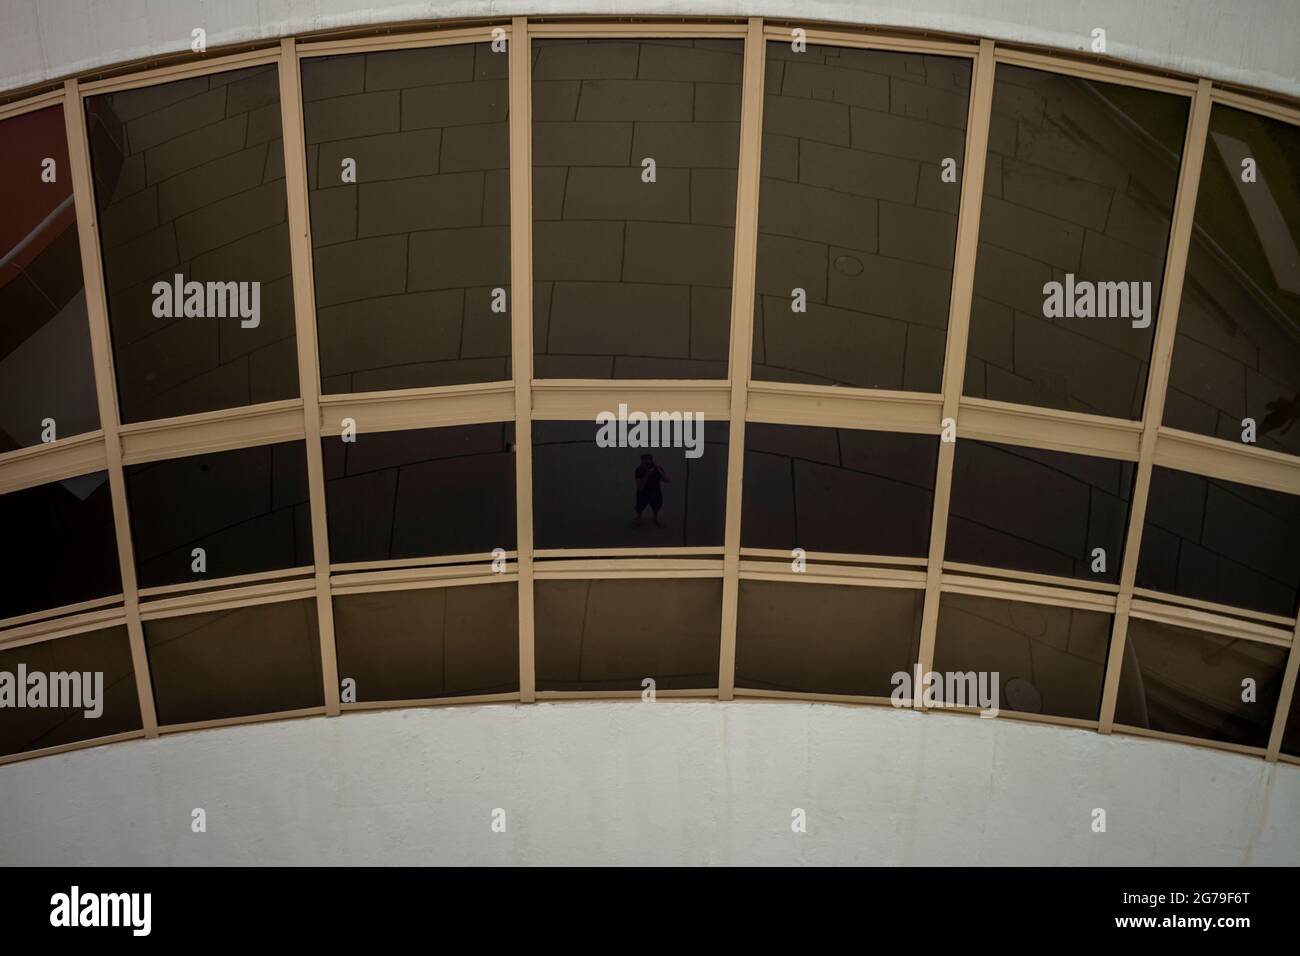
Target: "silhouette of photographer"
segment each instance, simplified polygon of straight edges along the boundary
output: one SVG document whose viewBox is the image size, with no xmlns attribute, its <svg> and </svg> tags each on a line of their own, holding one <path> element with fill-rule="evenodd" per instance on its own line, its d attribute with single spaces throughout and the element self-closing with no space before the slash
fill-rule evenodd
<svg viewBox="0 0 1300 956">
<path fill-rule="evenodd" d="M 652 454 L 644 452 L 641 456 L 641 463 L 635 470 L 636 490 L 636 498 L 634 527 L 640 527 L 644 510 L 648 505 L 653 513 L 653 522 L 656 527 L 664 527 L 659 518 L 659 513 L 663 505 L 662 485 L 671 481 L 662 466 L 655 462 Z"/>
</svg>

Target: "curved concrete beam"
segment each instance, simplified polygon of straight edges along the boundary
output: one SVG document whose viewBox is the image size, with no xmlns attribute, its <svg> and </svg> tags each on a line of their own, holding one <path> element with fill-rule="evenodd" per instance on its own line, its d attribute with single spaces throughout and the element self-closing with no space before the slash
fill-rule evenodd
<svg viewBox="0 0 1300 956">
<path fill-rule="evenodd" d="M 189 50 L 193 28 L 204 28 L 209 48 L 328 29 L 416 20 L 541 15 L 758 16 L 925 29 L 1027 43 L 1075 51 L 1089 51 L 1094 27 L 1106 30 L 1108 54 L 1122 60 L 1300 96 L 1300 5 L 1288 0 L 1032 0 L 732 0 L 418 0 L 229 0 L 218 3 L 190 0 L 3 0 L 0 10 L 0 89 L 9 89 L 73 75 L 115 63 Z"/>
</svg>

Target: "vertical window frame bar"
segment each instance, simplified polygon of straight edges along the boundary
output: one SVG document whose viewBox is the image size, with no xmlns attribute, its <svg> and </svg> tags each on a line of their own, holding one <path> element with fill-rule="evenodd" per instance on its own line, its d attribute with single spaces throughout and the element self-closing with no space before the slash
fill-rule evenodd
<svg viewBox="0 0 1300 956">
<path fill-rule="evenodd" d="M 1202 78 L 1192 96 L 1165 262 L 1160 305 L 1147 382 L 1139 456 L 1130 507 L 1130 514 L 1100 710 L 1099 733 L 1112 734 L 1135 586 L 1137 569 L 1153 471 L 1156 448 L 1166 398 L 1177 325 L 1212 104 L 1211 82 Z"/>
<path fill-rule="evenodd" d="M 63 109 L 83 277 L 97 400 L 104 443 L 120 571 L 124 609 L 143 731 L 148 738 L 157 737 L 159 732 L 139 604 L 139 593 L 125 482 L 118 402 L 92 174 L 90 149 L 83 94 L 76 78 L 64 82 Z"/>
<path fill-rule="evenodd" d="M 727 481 L 724 527 L 722 612 L 718 683 L 718 700 L 734 700 L 736 645 L 737 638 L 745 427 L 748 390 L 752 360 L 764 88 L 767 42 L 762 18 L 749 18 L 745 39 L 742 84 L 741 117 L 731 311 L 729 370 L 730 388 Z"/>
<path fill-rule="evenodd" d="M 339 716 L 341 703 L 330 584 L 330 567 L 323 457 L 321 441 L 320 383 L 311 245 L 300 65 L 294 37 L 281 39 L 278 73 L 294 307 L 299 389 L 302 405 L 312 535 L 314 592 L 317 609 L 325 715 Z"/>
<path fill-rule="evenodd" d="M 535 657 L 532 450 L 533 351 L 532 316 L 533 280 L 532 241 L 532 134 L 531 81 L 532 52 L 528 18 L 514 17 L 507 32 L 510 171 L 510 311 L 515 414 L 516 533 L 519 633 L 519 701 L 533 703 L 536 699 Z"/>
<path fill-rule="evenodd" d="M 964 378 L 991 116 L 996 66 L 996 49 L 993 40 L 983 39 L 974 58 L 963 169 L 942 389 L 941 429 L 946 418 L 958 422 Z M 957 439 L 960 435 L 960 425 L 953 441 L 939 441 L 925 596 L 918 655 L 921 674 L 931 671 L 937 634 L 937 624 Z"/>
</svg>

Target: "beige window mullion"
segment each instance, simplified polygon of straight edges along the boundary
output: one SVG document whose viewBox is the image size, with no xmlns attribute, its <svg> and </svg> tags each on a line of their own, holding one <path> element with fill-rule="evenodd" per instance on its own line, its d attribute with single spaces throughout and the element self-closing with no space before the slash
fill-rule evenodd
<svg viewBox="0 0 1300 956">
<path fill-rule="evenodd" d="M 1137 571 L 1137 567 L 1159 431 L 1162 422 L 1198 189 L 1211 109 L 1211 83 L 1201 79 L 1193 96 L 1173 212 L 1160 305 L 1149 371 L 1138 464 L 1132 496 L 1129 521 L 1100 712 L 1099 731 L 1105 734 L 1112 731 Z"/>
<path fill-rule="evenodd" d="M 279 65 L 280 100 L 295 315 L 295 334 L 302 405 L 311 520 L 314 576 L 326 716 L 337 716 L 340 712 L 340 695 L 329 575 L 330 571 L 321 431 L 320 392 L 306 166 L 305 140 L 299 64 L 294 39 L 288 37 L 281 42 Z"/>
<path fill-rule="evenodd" d="M 320 401 L 322 412 L 322 435 L 334 436 L 342 433 L 342 421 L 347 418 L 365 422 L 367 433 L 514 421 L 514 383 L 503 381 L 383 392 L 323 395 Z"/>
<path fill-rule="evenodd" d="M 943 400 L 941 419 L 957 419 L 963 388 L 979 229 L 996 64 L 994 43 L 983 39 L 974 62 L 960 202 L 942 390 Z M 922 672 L 928 672 L 933 662 L 955 454 L 956 442 L 940 440 L 939 444 L 926 584 L 918 657 Z"/>
<path fill-rule="evenodd" d="M 1300 620 L 1292 633 L 1292 639 L 1273 723 L 1265 756 L 1267 761 L 1276 762 L 1279 757 L 1297 681 L 1297 674 L 1300 669 L 1300 652 L 1296 649 L 1300 641 Z"/>
<path fill-rule="evenodd" d="M 1209 477 L 1293 495 L 1300 495 L 1300 459 L 1289 454 L 1160 426 L 1157 431 L 1153 461 L 1158 465 Z"/>
<path fill-rule="evenodd" d="M 96 391 L 112 503 L 125 615 L 143 730 L 148 737 L 157 737 L 158 728 L 139 606 L 139 597 L 129 519 L 112 352 L 91 168 L 90 150 L 80 87 L 74 78 L 65 82 L 63 108 L 72 181 Z"/>
<path fill-rule="evenodd" d="M 98 429 L 92 432 L 61 439 L 56 443 L 45 444 L 19 449 L 0 457 L 0 495 L 106 469 L 107 464 L 103 431 Z"/>
<path fill-rule="evenodd" d="M 508 41 L 510 188 L 511 334 L 514 389 L 518 598 L 519 630 L 519 698 L 523 703 L 536 701 L 534 637 L 532 447 L 531 433 L 533 348 L 532 325 L 533 268 L 532 261 L 531 48 L 528 18 L 514 17 Z"/>
<path fill-rule="evenodd" d="M 270 43 L 261 48 L 227 55 L 204 54 L 193 58 L 188 52 L 176 55 L 181 61 L 170 65 L 137 72 L 133 71 L 85 82 L 81 86 L 82 95 L 87 96 L 121 92 L 166 84 L 175 81 L 239 70 L 279 62 L 280 52 Z"/>
<path fill-rule="evenodd" d="M 725 381 L 655 380 L 544 380 L 533 382 L 532 396 L 533 420 L 551 420 L 564 421 L 592 419 L 603 410 L 615 408 L 622 402 L 632 408 L 651 410 L 687 409 L 702 412 L 708 420 L 726 419 L 729 414 L 730 388 Z"/>
<path fill-rule="evenodd" d="M 745 39 L 732 295 L 729 373 L 730 379 L 727 485 L 725 513 L 723 582 L 718 699 L 733 700 L 738 611 L 745 424 L 752 355 L 764 77 L 766 58 L 766 45 L 762 18 L 750 18 Z"/>
</svg>

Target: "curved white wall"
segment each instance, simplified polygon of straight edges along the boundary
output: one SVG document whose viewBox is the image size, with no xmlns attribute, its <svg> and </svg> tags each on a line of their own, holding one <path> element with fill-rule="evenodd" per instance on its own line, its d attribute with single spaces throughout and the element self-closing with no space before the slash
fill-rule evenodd
<svg viewBox="0 0 1300 956">
<path fill-rule="evenodd" d="M 0 864 L 669 864 L 1297 864 L 1300 857 L 1300 768 L 1190 746 L 1000 719 L 807 702 L 639 702 L 469 706 L 365 713 L 218 729 L 77 751 L 0 768 Z M 207 810 L 207 834 L 190 832 L 194 807 Z M 791 810 L 807 811 L 807 833 L 791 833 Z M 1107 833 L 1092 833 L 1092 810 L 1107 811 Z M 493 809 L 506 810 L 506 833 L 491 832 Z"/>
<path fill-rule="evenodd" d="M 929 29 L 1081 51 L 1088 51 L 1093 28 L 1106 29 L 1109 55 L 1143 64 L 1300 95 L 1300 5 L 1290 0 L 890 0 L 544 0 L 221 0 L 95 0 L 2 0 L 0 8 L 0 89 L 24 86 L 114 63 L 189 49 L 191 30 L 204 27 L 210 47 L 326 29 L 412 20 L 552 14 L 718 16 L 760 16 Z"/>
</svg>

